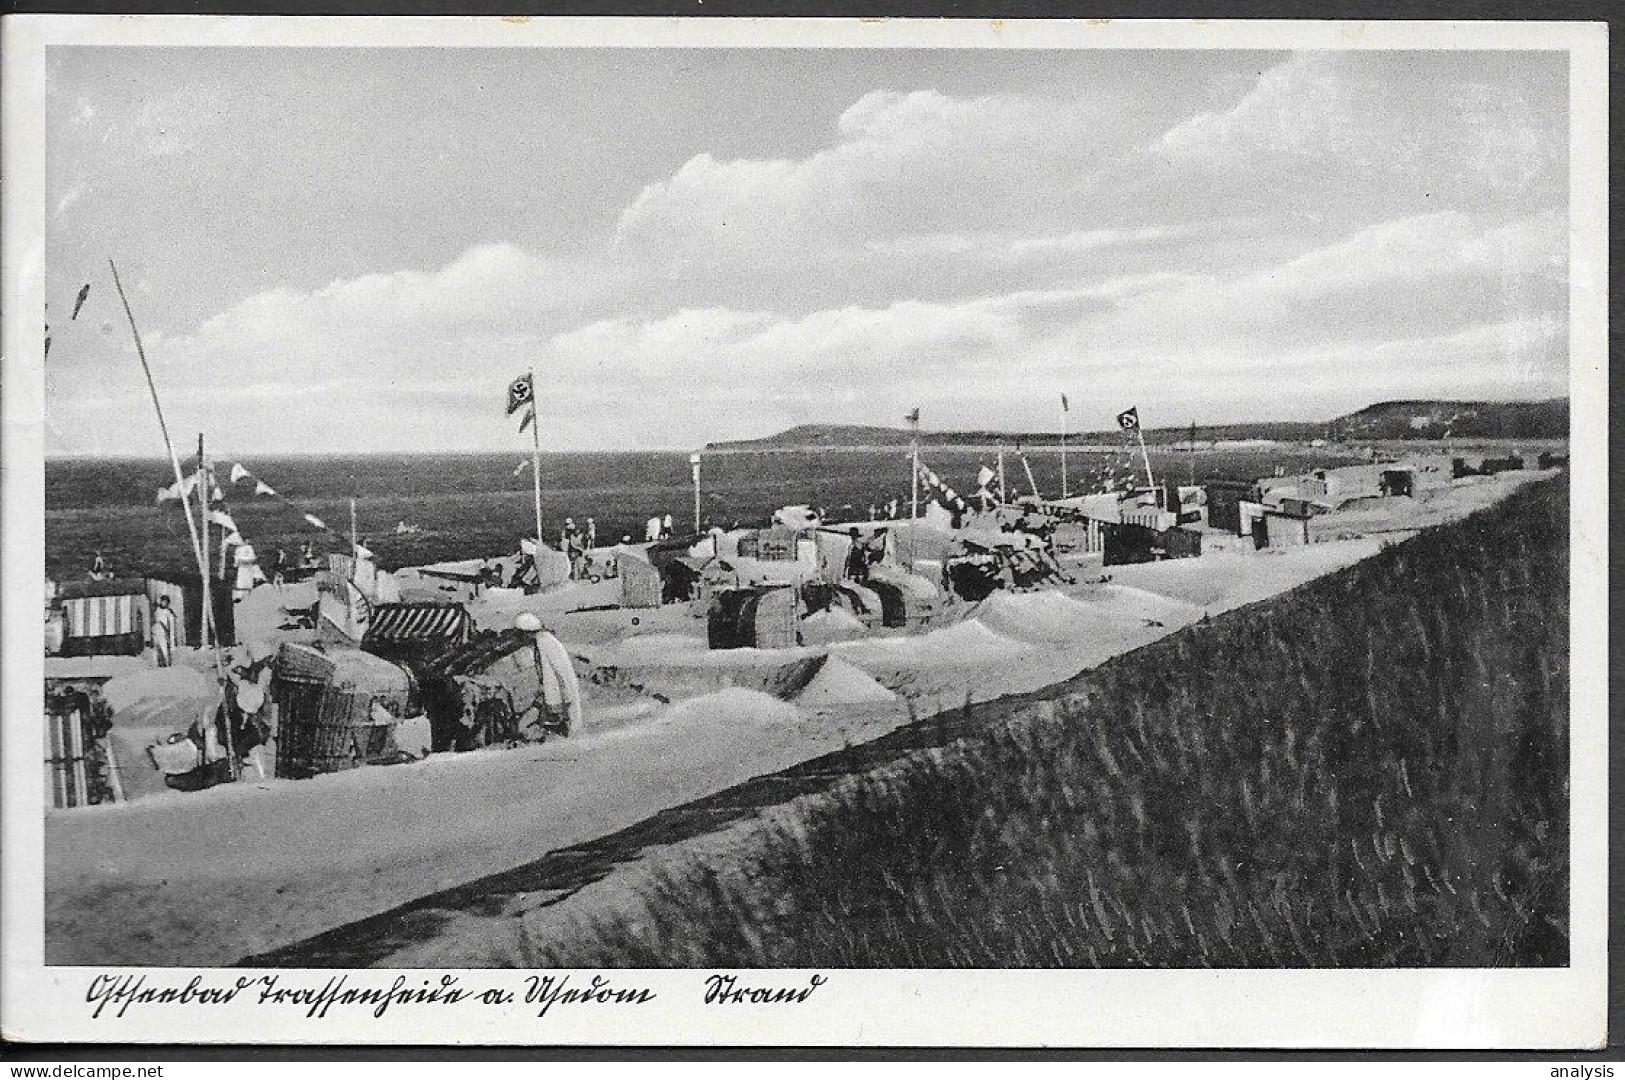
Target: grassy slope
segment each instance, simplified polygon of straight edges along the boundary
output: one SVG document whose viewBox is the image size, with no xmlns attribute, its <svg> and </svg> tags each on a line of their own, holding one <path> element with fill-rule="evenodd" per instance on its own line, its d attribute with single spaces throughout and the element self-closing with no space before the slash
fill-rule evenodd
<svg viewBox="0 0 1625 1080">
<path fill-rule="evenodd" d="M 1053 701 L 1019 703 L 995 729 L 803 800 L 772 816 L 723 860 L 676 854 L 655 868 L 635 900 L 565 940 L 541 945 L 538 962 L 563 966 L 1473 966 L 1565 964 L 1567 957 L 1567 488 L 1560 479 L 1523 490 L 1495 508 L 1393 547 L 1370 561 L 1275 599 L 1209 621 L 1077 677 Z"/>
</svg>

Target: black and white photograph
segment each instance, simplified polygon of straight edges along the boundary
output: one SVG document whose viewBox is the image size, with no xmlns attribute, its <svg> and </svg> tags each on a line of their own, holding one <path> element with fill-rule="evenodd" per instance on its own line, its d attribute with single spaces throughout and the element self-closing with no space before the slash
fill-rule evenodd
<svg viewBox="0 0 1625 1080">
<path fill-rule="evenodd" d="M 39 224 L 8 270 L 7 363 L 6 756 L 8 963 L 48 975 L 60 1030 L 87 1039 L 223 1024 L 235 1013 L 153 996 L 196 973 L 261 1004 L 229 1038 L 287 1040 L 318 990 L 363 1042 L 454 1038 L 456 995 L 494 986 L 596 995 L 598 1039 L 626 1043 L 641 994 L 732 1011 L 736 1042 L 841 1006 L 818 1042 L 998 1040 L 929 979 L 1016 977 L 1014 1040 L 1110 1044 L 1108 990 L 1069 1004 L 1043 986 L 1131 986 L 1137 1011 L 1186 976 L 1223 1002 L 1225 980 L 1347 979 L 1358 1008 L 1420 1010 L 1372 1042 L 1601 1038 L 1606 478 L 1603 194 L 1605 30 L 1578 24 L 1504 34 L 1220 28 L 947 26 L 570 21 L 306 22 L 279 41 L 263 22 L 88 19 L 33 23 L 33 172 L 8 197 Z M 1480 971 L 1557 990 L 1497 1027 Z M 1221 1010 L 1181 1018 L 1210 1046 L 1293 1022 L 1291 1009 L 1228 1027 Z M 907 989 L 863 1034 L 859 980 Z M 1335 1028 L 1344 1007 L 1324 996 L 1309 1010 Z M 491 1041 L 553 1038 L 528 1021 Z"/>
</svg>

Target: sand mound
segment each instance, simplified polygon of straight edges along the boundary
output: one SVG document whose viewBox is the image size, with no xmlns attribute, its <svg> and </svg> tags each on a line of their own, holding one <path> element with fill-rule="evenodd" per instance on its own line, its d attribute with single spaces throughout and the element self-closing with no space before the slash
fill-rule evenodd
<svg viewBox="0 0 1625 1080">
<path fill-rule="evenodd" d="M 832 608 L 810 615 L 801 621 L 800 627 L 803 640 L 810 644 L 823 644 L 850 639 L 866 634 L 865 624 L 849 611 L 843 608 Z"/>
<path fill-rule="evenodd" d="M 970 664 L 1008 660 L 1010 656 L 1028 650 L 1030 646 L 994 631 L 977 619 L 970 619 L 950 627 L 920 635 L 869 638 L 835 645 L 831 649 L 865 670 L 875 667 L 892 668 L 899 666 L 931 666 L 947 664 Z"/>
<path fill-rule="evenodd" d="M 795 706 L 766 693 L 737 687 L 730 687 L 719 691 L 690 699 L 674 705 L 660 717 L 660 723 L 671 724 L 716 726 L 729 729 L 794 724 L 801 718 Z"/>
<path fill-rule="evenodd" d="M 1052 590 L 1026 594 L 999 592 L 989 598 L 978 613 L 976 619 L 997 633 L 1013 639 L 1049 645 L 1069 644 L 1099 629 L 1102 616 L 1090 606 Z"/>
<path fill-rule="evenodd" d="M 894 701 L 898 696 L 879 684 L 874 678 L 851 663 L 834 656 L 830 656 L 809 683 L 792 699 L 800 706 L 822 706 Z"/>
</svg>

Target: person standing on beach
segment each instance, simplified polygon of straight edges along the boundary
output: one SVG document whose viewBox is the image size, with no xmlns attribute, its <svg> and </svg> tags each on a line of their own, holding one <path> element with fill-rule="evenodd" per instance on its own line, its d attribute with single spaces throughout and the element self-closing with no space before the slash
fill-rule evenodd
<svg viewBox="0 0 1625 1080">
<path fill-rule="evenodd" d="M 539 712 L 537 723 L 546 731 L 556 731 L 567 737 L 580 726 L 582 719 L 581 691 L 573 663 L 563 645 L 542 623 L 537 615 L 525 611 L 516 617 L 513 626 L 517 629 L 533 636 L 533 653 L 540 681 L 540 688 L 533 707 Z"/>
<path fill-rule="evenodd" d="M 672 515 L 668 512 L 664 517 L 662 523 L 662 538 L 668 538 L 674 535 L 674 524 Z"/>
<path fill-rule="evenodd" d="M 566 556 L 569 566 L 569 575 L 572 580 L 579 578 L 578 557 L 577 553 L 578 541 L 578 532 L 572 517 L 567 517 L 560 536 L 560 550 Z"/>
<path fill-rule="evenodd" d="M 107 563 L 102 553 L 98 548 L 94 553 L 90 569 L 90 577 L 95 580 L 101 580 L 110 576 Z"/>
<path fill-rule="evenodd" d="M 159 597 L 157 609 L 153 613 L 151 621 L 151 640 L 159 667 L 170 667 L 173 663 L 173 652 L 176 636 L 176 616 L 170 604 L 170 598 L 166 595 Z"/>
</svg>

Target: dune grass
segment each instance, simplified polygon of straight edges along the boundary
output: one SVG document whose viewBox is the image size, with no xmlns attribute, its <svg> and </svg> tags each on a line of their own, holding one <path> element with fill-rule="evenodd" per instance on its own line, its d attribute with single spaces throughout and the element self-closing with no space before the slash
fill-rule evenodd
<svg viewBox="0 0 1625 1080">
<path fill-rule="evenodd" d="M 725 853 L 678 849 L 648 867 L 632 900 L 574 927 L 566 939 L 535 942 L 535 963 L 561 966 L 918 967 L 1558 966 L 1567 962 L 1568 590 L 1567 486 L 1561 479 L 1527 487 L 1496 507 L 1389 548 L 1373 559 L 1269 601 L 1212 619 L 1077 677 L 1047 700 L 989 704 L 989 729 L 771 812 Z"/>
</svg>

